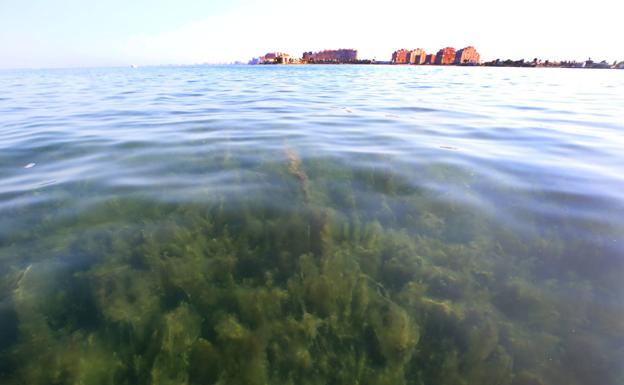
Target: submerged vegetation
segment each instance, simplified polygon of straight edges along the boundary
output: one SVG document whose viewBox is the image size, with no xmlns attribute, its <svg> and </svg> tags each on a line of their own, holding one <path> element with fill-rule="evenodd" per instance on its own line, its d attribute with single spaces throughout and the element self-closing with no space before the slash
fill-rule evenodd
<svg viewBox="0 0 624 385">
<path fill-rule="evenodd" d="M 281 160 L 247 166 L 227 153 L 206 167 L 230 169 L 240 186 L 260 186 L 225 192 L 206 190 L 198 201 L 161 200 L 129 194 L 108 198 L 81 212 L 66 210 L 71 201 L 46 206 L 12 233 L 0 238 L 0 383 L 4 384 L 248 384 L 493 385 L 600 384 L 623 384 L 624 332 L 619 262 L 599 265 L 599 259 L 611 252 L 564 236 L 566 228 L 537 223 L 535 233 L 521 236 L 497 224 L 494 218 L 451 198 L 440 200 L 430 191 L 412 186 L 402 174 L 391 170 L 347 167 L 336 159 L 301 159 L 294 149 L 288 149 Z M 482 188 L 475 176 L 447 166 L 431 166 L 413 171 L 430 180 L 453 180 L 449 195 L 469 199 L 472 190 Z M 70 186 L 77 192 L 90 187 Z"/>
</svg>

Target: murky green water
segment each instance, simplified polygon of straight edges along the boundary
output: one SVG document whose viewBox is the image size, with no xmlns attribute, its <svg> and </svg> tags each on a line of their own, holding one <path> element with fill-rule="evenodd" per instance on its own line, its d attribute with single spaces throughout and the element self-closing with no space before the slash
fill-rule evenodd
<svg viewBox="0 0 624 385">
<path fill-rule="evenodd" d="M 338 384 L 482 385 L 617 384 L 624 383 L 624 243 L 624 125 L 624 73 L 615 71 L 353 66 L 301 66 L 293 67 L 212 67 L 0 72 L 0 383 L 7 384 Z"/>
</svg>

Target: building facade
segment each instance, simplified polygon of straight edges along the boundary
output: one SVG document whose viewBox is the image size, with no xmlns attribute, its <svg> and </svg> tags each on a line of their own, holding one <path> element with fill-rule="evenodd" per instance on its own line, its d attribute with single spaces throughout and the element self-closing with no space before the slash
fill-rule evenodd
<svg viewBox="0 0 624 385">
<path fill-rule="evenodd" d="M 439 50 L 437 54 L 436 55 L 435 64 L 440 65 L 447 65 L 454 64 L 455 62 L 456 55 L 456 51 L 454 48 L 450 47 L 446 47 L 440 50 Z"/>
<path fill-rule="evenodd" d="M 409 63 L 408 58 L 409 51 L 405 49 L 401 49 L 396 51 L 392 54 L 392 63 L 395 64 L 405 64 Z"/>
<path fill-rule="evenodd" d="M 480 63 L 480 55 L 473 46 L 468 46 L 457 51 L 454 64 L 461 65 L 476 65 Z"/>
<path fill-rule="evenodd" d="M 273 52 L 265 54 L 265 55 L 251 61 L 254 64 L 287 64 L 291 62 L 290 55 L 280 52 Z"/>
<path fill-rule="evenodd" d="M 407 61 L 411 64 L 415 64 L 419 65 L 425 63 L 426 55 L 425 51 L 421 48 L 418 48 L 408 52 L 407 59 Z"/>
<path fill-rule="evenodd" d="M 449 65 L 480 65 L 480 55 L 473 46 L 469 46 L 456 51 L 454 47 L 446 47 L 441 49 L 435 54 L 426 54 L 425 50 L 421 48 L 410 50 L 402 49 L 395 51 L 392 55 L 391 64 L 412 64 L 419 65 L 426 64 Z"/>
</svg>

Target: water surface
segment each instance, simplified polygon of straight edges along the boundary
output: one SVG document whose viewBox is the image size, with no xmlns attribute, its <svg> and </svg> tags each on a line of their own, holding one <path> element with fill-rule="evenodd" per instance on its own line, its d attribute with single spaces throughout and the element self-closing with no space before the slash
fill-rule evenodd
<svg viewBox="0 0 624 385">
<path fill-rule="evenodd" d="M 624 173 L 624 71 L 546 69 L 374 66 L 207 66 L 121 69 L 0 71 L 0 383 L 13 384 L 412 384 L 612 385 L 624 383 Z"/>
</svg>

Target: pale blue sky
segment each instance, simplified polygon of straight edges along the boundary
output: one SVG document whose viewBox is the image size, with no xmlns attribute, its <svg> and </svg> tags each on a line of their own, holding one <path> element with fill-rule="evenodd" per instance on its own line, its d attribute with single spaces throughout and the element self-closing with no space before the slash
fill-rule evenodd
<svg viewBox="0 0 624 385">
<path fill-rule="evenodd" d="M 427 52 L 434 52 L 444 46 L 475 45 L 485 59 L 504 58 L 585 59 L 590 55 L 593 59 L 624 60 L 624 45 L 621 41 L 621 20 L 618 0 L 573 1 L 551 0 L 526 0 L 519 2 L 496 0 L 377 1 L 355 0 L 318 0 L 314 1 L 282 0 L 255 1 L 251 0 L 206 1 L 188 0 L 98 0 L 0 0 L 0 68 L 102 66 L 138 64 L 186 64 L 243 60 L 272 51 L 284 51 L 299 57 L 303 51 L 330 48 L 358 48 L 361 57 L 388 60 L 394 49 L 423 47 Z"/>
</svg>

